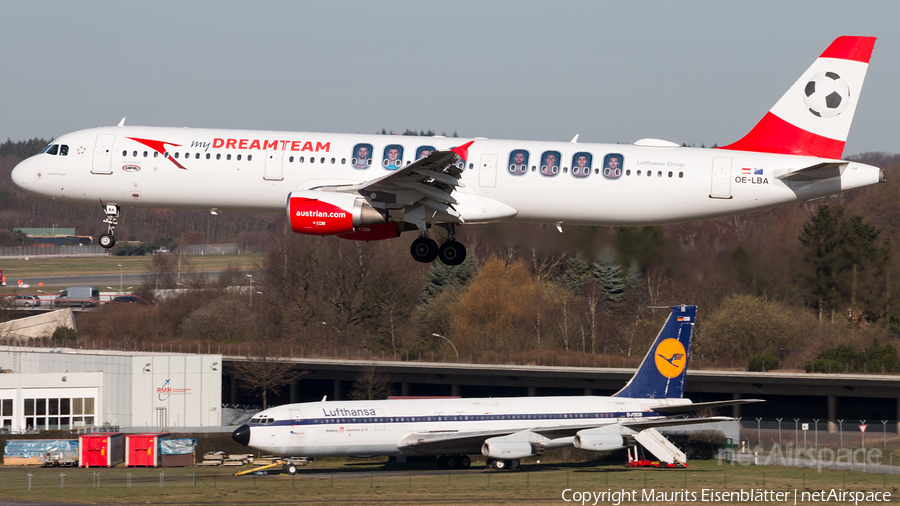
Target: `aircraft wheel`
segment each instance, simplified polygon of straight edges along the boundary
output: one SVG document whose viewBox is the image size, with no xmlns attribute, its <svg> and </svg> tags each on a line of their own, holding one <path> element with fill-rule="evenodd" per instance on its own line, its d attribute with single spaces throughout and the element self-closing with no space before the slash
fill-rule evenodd
<svg viewBox="0 0 900 506">
<path fill-rule="evenodd" d="M 503 460 L 497 459 L 492 462 L 494 469 L 498 470 L 502 470 L 506 468 L 507 463 Z"/>
<path fill-rule="evenodd" d="M 470 467 L 471 463 L 471 459 L 467 456 L 462 456 L 459 461 L 460 463 L 460 467 L 464 469 L 468 469 Z"/>
<path fill-rule="evenodd" d="M 116 242 L 114 235 L 108 233 L 104 233 L 99 237 L 98 241 L 100 246 L 106 249 L 112 248 Z"/>
<path fill-rule="evenodd" d="M 457 457 L 453 456 L 448 456 L 446 459 L 446 467 L 449 468 L 455 468 L 458 466 L 458 462 Z"/>
<path fill-rule="evenodd" d="M 516 470 L 520 467 L 520 463 L 519 459 L 513 459 L 508 462 L 508 464 L 510 469 L 512 470 Z"/>
<path fill-rule="evenodd" d="M 424 263 L 429 263 L 435 260 L 438 255 L 438 247 L 436 242 L 432 239 L 425 237 L 420 237 L 412 243 L 410 250 L 412 256 L 416 261 Z"/>
<path fill-rule="evenodd" d="M 439 468 L 446 468 L 448 459 L 447 456 L 439 456 L 437 459 L 437 464 Z"/>
<path fill-rule="evenodd" d="M 438 251 L 438 255 L 442 263 L 452 266 L 461 264 L 466 259 L 466 249 L 464 245 L 456 241 L 448 241 L 441 245 Z"/>
<path fill-rule="evenodd" d="M 282 470 L 283 473 L 292 475 L 296 474 L 297 470 L 297 469 L 296 465 L 292 463 L 285 464 Z"/>
</svg>

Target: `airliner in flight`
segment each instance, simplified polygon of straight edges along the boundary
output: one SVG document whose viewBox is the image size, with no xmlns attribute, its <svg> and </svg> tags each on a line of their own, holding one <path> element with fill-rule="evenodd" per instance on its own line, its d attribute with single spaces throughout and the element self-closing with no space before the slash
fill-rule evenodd
<svg viewBox="0 0 900 506">
<path fill-rule="evenodd" d="M 841 159 L 876 38 L 846 36 L 835 39 L 752 130 L 740 140 L 717 149 L 696 149 L 657 139 L 641 139 L 632 145 L 577 143 L 577 135 L 569 142 L 556 142 L 453 138 L 124 126 L 89 129 L 66 134 L 15 167 L 11 178 L 20 188 L 55 199 L 101 205 L 108 228 L 98 242 L 107 249 L 115 244 L 115 230 L 122 207 L 206 209 L 215 214 L 221 211 L 257 211 L 286 212 L 293 232 L 365 241 L 395 238 L 405 231 L 416 231 L 419 236 L 411 245 L 411 255 L 421 263 L 439 259 L 450 266 L 463 262 L 467 249 L 454 238 L 456 225 L 506 221 L 570 224 L 629 226 L 672 223 L 729 215 L 818 198 L 885 181 L 883 171 L 877 167 Z M 428 234 L 433 224 L 447 229 L 447 240 L 439 246 Z"/>
<path fill-rule="evenodd" d="M 547 449 L 573 446 L 584 450 L 604 452 L 624 448 L 633 438 L 662 461 L 674 464 L 686 464 L 686 456 L 655 428 L 732 419 L 726 417 L 684 418 L 684 414 L 700 410 L 761 401 L 753 399 L 696 403 L 682 397 L 697 306 L 671 306 L 670 314 L 633 377 L 620 391 L 609 397 L 586 396 L 570 397 L 408 399 L 365 401 L 325 401 L 283 405 L 263 410 L 233 432 L 233 440 L 261 452 L 289 457 L 284 470 L 291 473 L 297 470 L 290 457 L 361 456 L 398 456 L 435 455 L 441 467 L 469 467 L 472 453 L 488 457 L 487 465 L 497 469 L 513 469 L 519 467 L 519 459 L 541 454 Z"/>
</svg>

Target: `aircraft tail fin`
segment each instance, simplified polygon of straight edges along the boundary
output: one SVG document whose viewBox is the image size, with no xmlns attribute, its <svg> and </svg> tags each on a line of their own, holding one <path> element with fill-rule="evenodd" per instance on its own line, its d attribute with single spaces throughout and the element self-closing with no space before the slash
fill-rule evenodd
<svg viewBox="0 0 900 506">
<path fill-rule="evenodd" d="M 841 158 L 861 91 L 876 38 L 868 37 L 843 36 L 834 40 L 830 45 L 751 131 L 741 139 L 721 149 L 801 155 L 837 159 Z"/>
<path fill-rule="evenodd" d="M 614 397 L 641 398 L 681 398 L 683 393 L 693 331 L 696 318 L 697 306 L 680 305 L 671 307 L 671 313 L 635 374 L 629 381 Z"/>
</svg>

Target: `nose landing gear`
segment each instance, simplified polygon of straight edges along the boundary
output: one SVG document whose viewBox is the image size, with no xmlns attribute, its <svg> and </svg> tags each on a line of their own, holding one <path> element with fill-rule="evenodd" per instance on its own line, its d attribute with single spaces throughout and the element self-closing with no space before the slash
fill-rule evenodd
<svg viewBox="0 0 900 506">
<path fill-rule="evenodd" d="M 119 213 L 120 209 L 118 205 L 108 205 L 102 205 L 106 218 L 102 222 L 108 224 L 108 228 L 107 232 L 101 235 L 98 240 L 99 245 L 106 249 L 112 248 L 116 242 L 114 230 L 118 223 Z"/>
</svg>

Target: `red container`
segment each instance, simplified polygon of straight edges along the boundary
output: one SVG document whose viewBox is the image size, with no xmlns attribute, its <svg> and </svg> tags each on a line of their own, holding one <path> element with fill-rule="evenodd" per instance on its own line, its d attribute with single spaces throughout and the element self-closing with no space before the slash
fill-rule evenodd
<svg viewBox="0 0 900 506">
<path fill-rule="evenodd" d="M 124 433 L 94 433 L 81 435 L 79 438 L 79 467 L 113 467 L 124 461 Z"/>
<path fill-rule="evenodd" d="M 159 446 L 160 440 L 168 437 L 171 433 L 144 433 L 140 434 L 130 434 L 125 436 L 125 465 L 128 467 L 158 467 L 160 464 L 160 450 Z"/>
</svg>

